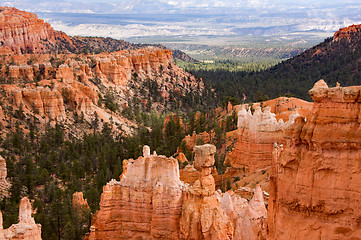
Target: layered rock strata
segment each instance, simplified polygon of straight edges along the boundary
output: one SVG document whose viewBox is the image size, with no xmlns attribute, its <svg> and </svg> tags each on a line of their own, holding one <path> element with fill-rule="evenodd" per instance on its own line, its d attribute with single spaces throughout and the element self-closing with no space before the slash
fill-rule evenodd
<svg viewBox="0 0 361 240">
<path fill-rule="evenodd" d="M 0 48 L 5 50 L 8 49 L 17 54 L 26 53 L 42 53 L 46 52 L 50 49 L 54 49 L 56 44 L 56 39 L 68 42 L 68 44 L 72 45 L 69 37 L 62 32 L 55 31 L 49 24 L 38 18 L 36 14 L 18 10 L 19 9 L 8 7 L 0 7 Z"/>
<path fill-rule="evenodd" d="M 88 203 L 86 199 L 84 199 L 83 194 L 82 192 L 74 192 L 73 194 L 72 205 L 73 203 L 73 208 L 76 209 L 89 209 L 89 207 Z"/>
<path fill-rule="evenodd" d="M 201 171 L 201 177 L 195 181 L 194 185 L 189 188 L 186 194 L 183 205 L 182 215 L 180 223 L 181 238 L 198 240 L 199 239 L 233 239 L 233 227 L 232 223 L 221 206 L 219 201 L 216 196 L 215 191 L 215 182 L 213 177 L 211 174 L 211 169 L 214 164 L 214 155 L 216 151 L 216 147 L 214 145 L 206 144 L 207 145 L 197 146 L 194 148 L 195 152 L 195 168 Z"/>
<path fill-rule="evenodd" d="M 21 199 L 19 210 L 19 223 L 11 225 L 8 229 L 3 229 L 2 220 L 2 215 L 0 211 L 0 240 L 41 240 L 41 224 L 36 224 L 34 218 L 31 216 L 32 212 L 32 208 L 29 199 L 25 197 Z"/>
<path fill-rule="evenodd" d="M 324 81 L 320 79 L 309 92 L 315 102 L 310 116 L 306 121 L 302 118 L 297 118 L 294 124 L 287 130 L 286 143 L 283 148 L 275 143 L 272 166 L 271 187 L 269 205 L 269 239 L 306 239 L 332 239 L 360 239 L 361 233 L 361 194 L 359 190 L 361 186 L 361 97 L 361 87 L 339 87 L 329 88 Z"/>
<path fill-rule="evenodd" d="M 168 158 L 164 156 L 150 155 L 149 148 L 144 148 L 144 156 L 135 160 L 131 159 L 127 162 L 127 172 L 122 177 L 120 181 L 111 180 L 104 188 L 101 196 L 100 209 L 93 218 L 90 235 L 88 239 L 92 240 L 99 239 L 103 240 L 110 239 L 114 240 L 119 239 L 178 239 L 179 233 L 179 220 L 181 215 L 183 198 L 184 185 L 179 179 L 179 172 L 177 159 L 172 158 Z"/>
<path fill-rule="evenodd" d="M 238 129 L 237 142 L 233 150 L 226 156 L 226 160 L 230 163 L 233 168 L 244 168 L 246 171 L 253 172 L 258 169 L 263 169 L 269 167 L 272 161 L 272 155 L 273 143 L 276 142 L 282 143 L 284 136 L 284 130 L 293 123 L 295 118 L 298 116 L 297 112 L 289 116 L 289 121 L 285 122 L 281 119 L 277 121 L 275 114 L 271 112 L 269 107 L 265 107 L 262 112 L 261 107 L 256 107 L 253 115 L 250 110 L 243 108 L 238 112 Z"/>
<path fill-rule="evenodd" d="M 178 239 L 200 240 L 207 239 L 213 240 L 224 239 L 264 239 L 266 227 L 265 220 L 267 216 L 261 188 L 257 187 L 253 199 L 249 202 L 232 192 L 223 194 L 215 191 L 215 181 L 211 174 L 214 163 L 215 146 L 208 144 L 195 147 L 195 154 L 194 171 L 198 172 L 197 178 L 191 186 L 180 181 L 177 159 L 151 154 L 148 146 L 143 147 L 143 156 L 135 160 L 131 159 L 122 161 L 124 171 L 120 177 L 120 181 L 111 180 L 103 189 L 99 211 L 93 217 L 90 232 L 85 239 L 93 240 L 98 239 Z"/>
</svg>

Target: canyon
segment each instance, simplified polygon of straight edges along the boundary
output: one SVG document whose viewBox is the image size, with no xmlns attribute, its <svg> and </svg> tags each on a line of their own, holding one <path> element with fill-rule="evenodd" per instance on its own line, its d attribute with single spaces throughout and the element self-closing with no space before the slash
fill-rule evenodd
<svg viewBox="0 0 361 240">
<path fill-rule="evenodd" d="M 324 81 L 320 79 L 309 92 L 314 101 L 314 105 L 309 118 L 297 117 L 295 123 L 288 128 L 284 147 L 275 145 L 273 155 L 269 205 L 268 209 L 269 231 L 269 239 L 303 239 L 305 235 L 310 239 L 360 239 L 361 232 L 360 223 L 360 198 L 361 174 L 360 167 L 361 159 L 360 102 L 360 86 L 350 87 L 342 87 L 338 85 L 330 89 Z"/>
<path fill-rule="evenodd" d="M 191 125 L 174 113 L 170 113 L 166 105 L 176 102 L 180 107 L 204 93 L 205 85 L 202 80 L 191 75 L 174 64 L 172 51 L 161 47 L 133 45 L 100 38 L 71 37 L 54 29 L 34 14 L 2 6 L 0 12 L 0 117 L 1 134 L 0 179 L 0 198 L 6 202 L 17 186 L 13 172 L 7 173 L 7 161 L 12 171 L 18 166 L 21 173 L 42 167 L 44 177 L 37 182 L 53 179 L 57 183 L 47 187 L 30 179 L 19 191 L 19 222 L 4 230 L 0 212 L 0 239 L 41 239 L 41 225 L 35 223 L 32 213 L 44 211 L 38 201 L 33 212 L 29 198 L 23 196 L 39 197 L 43 189 L 59 187 L 58 192 L 68 191 L 71 196 L 65 199 L 72 205 L 67 217 L 85 213 L 80 222 L 87 228 L 92 205 L 101 192 L 92 186 L 103 187 L 98 211 L 93 214 L 87 240 L 126 239 L 210 239 L 274 240 L 293 239 L 361 239 L 361 193 L 361 86 L 341 87 L 338 82 L 335 87 L 329 87 L 324 80 L 319 80 L 309 92 L 313 103 L 290 97 L 282 97 L 258 103 L 233 106 L 229 101 L 223 108 L 205 113 L 197 112 L 194 116 L 194 124 L 202 118 L 219 121 L 219 129 L 226 128 L 227 117 L 234 117 L 235 128 L 223 131 L 225 141 L 215 147 L 216 128 L 185 133 L 183 153 L 179 148 L 174 156 L 167 157 L 151 151 L 149 146 L 143 146 L 143 156 L 124 160 L 127 150 L 144 145 L 137 141 L 106 163 L 102 158 L 115 149 L 109 149 L 97 160 L 94 151 L 88 158 L 79 154 L 77 161 L 88 160 L 84 165 L 67 162 L 70 155 L 63 152 L 46 154 L 47 141 L 39 142 L 40 135 L 34 135 L 30 146 L 22 146 L 23 136 L 32 133 L 31 123 L 37 126 L 40 133 L 48 128 L 61 126 L 65 134 L 59 137 L 70 146 L 70 140 L 104 131 L 103 143 L 113 137 L 107 134 L 108 126 L 122 140 L 134 133 L 140 125 L 128 113 L 154 110 L 155 114 L 164 113 L 166 119 L 160 123 L 160 133 L 165 134 L 167 123 L 179 120 L 179 125 L 186 131 Z M 351 41 L 360 30 L 360 25 L 354 25 L 336 32 L 332 42 Z M 94 172 L 76 173 L 79 181 L 67 188 L 67 181 L 71 182 L 70 172 L 79 170 L 93 163 Z M 102 144 L 88 139 L 88 144 L 81 152 Z M 95 49 L 105 46 L 105 41 L 109 41 L 109 52 L 101 51 L 95 54 Z M 21 155 L 19 148 L 27 153 L 38 145 L 43 146 L 38 152 Z M 52 168 L 60 168 L 62 174 L 50 172 Z M 81 50 L 91 44 L 91 53 Z M 101 171 L 106 164 L 113 172 Z M 57 166 L 56 153 L 62 157 Z M 153 130 L 144 124 L 144 132 Z M 58 231 L 66 228 L 58 222 Z M 323 54 L 315 50 L 315 58 Z M 72 153 L 81 145 L 73 145 Z M 10 154 L 11 147 L 15 148 L 15 154 Z M 39 161 L 44 154 L 47 161 Z M 89 184 L 82 187 L 81 180 Z M 14 133 L 15 138 L 7 138 Z"/>
<path fill-rule="evenodd" d="M 215 146 L 208 144 L 195 147 L 195 167 L 202 173 L 192 186 L 184 183 L 180 179 L 177 159 L 151 154 L 148 146 L 143 147 L 143 156 L 135 160 L 131 159 L 124 161 L 126 171 L 122 176 L 120 181 L 112 180 L 104 187 L 101 198 L 100 209 L 93 217 L 90 232 L 86 239 L 90 240 L 103 239 L 223 239 L 234 239 L 233 236 L 247 236 L 243 239 L 252 239 L 261 233 L 265 234 L 266 230 L 265 220 L 267 213 L 261 189 L 257 188 L 254 198 L 249 202 L 241 198 L 231 191 L 224 193 L 216 191 L 214 179 L 211 173 L 211 168 L 214 163 Z M 242 231 L 245 227 L 250 228 L 246 232 Z"/>
<path fill-rule="evenodd" d="M 14 8 L 2 7 L 0 11 L 0 17 L 4 20 L 0 26 L 1 35 L 0 40 L 2 44 L 0 53 L 3 57 L 1 61 L 0 76 L 1 101 L 8 107 L 2 110 L 2 119 L 4 124 L 12 125 L 11 120 L 15 110 L 25 114 L 25 118 L 34 117 L 41 123 L 52 122 L 61 122 L 72 135 L 77 136 L 81 134 L 75 126 L 79 115 L 86 122 L 90 124 L 95 121 L 100 121 L 98 128 L 103 128 L 104 123 L 109 124 L 114 131 L 130 133 L 136 125 L 123 116 L 122 111 L 132 107 L 129 102 L 139 103 L 142 107 L 165 109 L 165 102 L 171 101 L 188 93 L 201 94 L 204 87 L 203 81 L 182 70 L 174 64 L 171 50 L 152 46 L 132 47 L 125 51 L 121 50 L 94 54 L 73 54 L 70 50 L 81 43 L 86 41 L 82 38 L 75 38 L 77 43 L 73 44 L 73 39 L 64 33 L 56 31 L 48 24 L 34 14 L 18 10 Z M 69 51 L 63 51 L 65 44 Z"/>
</svg>

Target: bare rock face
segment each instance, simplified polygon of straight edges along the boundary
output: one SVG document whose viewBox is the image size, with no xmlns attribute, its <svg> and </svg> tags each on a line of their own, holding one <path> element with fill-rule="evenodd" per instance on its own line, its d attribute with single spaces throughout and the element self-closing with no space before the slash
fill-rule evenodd
<svg viewBox="0 0 361 240">
<path fill-rule="evenodd" d="M 342 39 L 346 39 L 350 40 L 352 38 L 352 34 L 360 32 L 361 28 L 361 25 L 354 25 L 353 23 L 353 25 L 343 28 L 342 28 L 334 34 L 333 41 L 340 41 Z"/>
<path fill-rule="evenodd" d="M 4 198 L 9 196 L 9 192 L 11 185 L 6 179 L 7 175 L 7 173 L 6 162 L 4 158 L 0 156 L 0 199 Z"/>
<path fill-rule="evenodd" d="M 361 172 L 360 168 L 361 154 L 361 100 L 360 96 L 361 87 L 339 87 L 329 88 L 322 79 L 309 92 L 315 102 L 310 116 L 306 121 L 302 118 L 297 118 L 294 124 L 287 131 L 285 148 L 275 145 L 273 158 L 269 207 L 269 239 L 304 239 L 306 235 L 308 239 L 360 239 L 361 233 L 361 194 L 359 190 L 361 186 Z"/>
<path fill-rule="evenodd" d="M 41 225 L 35 223 L 34 218 L 31 216 L 32 212 L 32 208 L 29 199 L 25 197 L 21 199 L 19 210 L 19 223 L 11 225 L 8 229 L 2 229 L 2 213 L 0 216 L 1 222 L 0 235 L 0 239 L 9 240 L 41 240 Z"/>
<path fill-rule="evenodd" d="M 54 31 L 50 24 L 41 19 L 38 19 L 37 15 L 29 12 L 21 11 L 15 8 L 5 7 L 0 7 L 0 40 L 1 44 L 0 47 L 9 49 L 17 54 L 26 53 L 42 53 L 47 52 L 48 48 L 56 43 L 56 38 L 60 38 L 64 41 L 68 41 L 71 44 L 70 38 L 62 32 Z"/>
<path fill-rule="evenodd" d="M 255 239 L 266 239 L 267 235 L 267 210 L 264 203 L 263 194 L 261 189 L 259 185 L 257 185 L 253 197 L 250 202 L 236 194 L 234 194 L 231 190 L 219 196 L 221 204 L 221 206 L 232 221 L 234 228 L 234 239 L 250 240 Z"/>
<path fill-rule="evenodd" d="M 289 116 L 289 121 L 284 123 L 282 119 L 278 121 L 277 120 L 274 113 L 271 113 L 269 107 L 265 107 L 263 111 L 262 111 L 261 107 L 256 107 L 255 112 L 252 114 L 249 109 L 248 111 L 244 108 L 241 109 L 238 114 L 238 131 L 237 142 L 234 149 L 226 157 L 226 161 L 229 161 L 232 167 L 237 168 L 245 168 L 247 171 L 252 172 L 258 169 L 263 169 L 270 166 L 272 161 L 272 151 L 274 142 L 282 143 L 284 136 L 284 130 L 295 121 L 293 120 L 298 116 L 297 112 Z"/>
<path fill-rule="evenodd" d="M 195 146 L 197 145 L 197 141 L 200 140 L 204 143 L 209 143 L 211 140 L 213 136 L 213 135 L 211 136 L 208 132 L 204 132 L 197 134 L 196 135 L 196 131 L 195 133 L 194 131 L 192 135 L 188 135 L 183 139 L 186 143 L 186 147 L 192 151 L 193 151 Z"/>
<path fill-rule="evenodd" d="M 182 214 L 180 222 L 181 239 L 233 239 L 233 227 L 232 223 L 220 205 L 220 203 L 215 194 L 215 184 L 213 176 L 211 174 L 211 167 L 214 163 L 214 155 L 216 151 L 215 146 L 208 144 L 195 147 L 195 164 L 196 168 L 201 169 L 201 177 L 195 182 L 193 186 L 189 188 L 184 200 Z"/>
<path fill-rule="evenodd" d="M 73 208 L 76 209 L 89 209 L 89 207 L 88 203 L 86 199 L 84 199 L 83 194 L 82 192 L 74 192 L 73 194 L 72 205 L 73 203 Z"/>
<path fill-rule="evenodd" d="M 215 240 L 240 239 L 264 239 L 266 228 L 266 211 L 261 188 L 257 186 L 253 199 L 249 202 L 233 192 L 224 194 L 215 191 L 215 181 L 211 174 L 214 162 L 215 146 L 207 144 L 195 147 L 195 164 L 199 170 L 194 169 L 192 165 L 188 165 L 189 171 L 196 172 L 198 177 L 191 186 L 180 181 L 178 162 L 173 158 L 151 154 L 148 146 L 143 147 L 143 156 L 135 160 L 131 159 L 123 161 L 123 172 L 120 177 L 121 181 L 111 180 L 103 189 L 100 205 L 100 209 L 93 217 L 90 233 L 84 238 L 88 240 L 103 239 L 181 239 L 198 240 L 205 239 Z"/>
<path fill-rule="evenodd" d="M 90 235 L 88 239 L 93 240 L 97 239 L 101 240 L 112 239 L 178 239 L 179 231 L 179 221 L 181 214 L 183 197 L 184 185 L 179 179 L 179 174 L 178 163 L 176 159 L 163 156 L 150 155 L 147 147 L 144 150 L 144 157 L 140 157 L 136 160 L 130 159 L 127 163 L 127 170 L 119 182 L 112 180 L 103 188 L 100 205 L 100 209 L 93 218 Z"/>
<path fill-rule="evenodd" d="M 62 120 L 65 116 L 65 110 L 64 105 L 63 98 L 59 91 L 55 89 L 51 89 L 47 87 L 25 88 L 20 88 L 12 86 L 5 86 L 8 92 L 12 93 L 16 106 L 20 108 L 21 104 L 24 108 L 27 104 L 28 107 L 34 110 L 34 112 L 42 116 L 46 116 L 49 118 L 57 120 Z"/>
</svg>

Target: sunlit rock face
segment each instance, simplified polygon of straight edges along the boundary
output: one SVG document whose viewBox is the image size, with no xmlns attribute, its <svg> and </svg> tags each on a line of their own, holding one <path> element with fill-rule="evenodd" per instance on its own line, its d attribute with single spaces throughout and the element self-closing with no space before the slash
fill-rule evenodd
<svg viewBox="0 0 361 240">
<path fill-rule="evenodd" d="M 143 149 L 143 156 L 135 160 L 131 159 L 127 160 L 126 174 L 123 174 L 119 182 L 114 180 L 110 181 L 103 189 L 100 205 L 100 209 L 93 218 L 89 239 L 172 239 L 178 239 L 179 233 L 179 224 L 182 208 L 184 185 L 179 179 L 179 174 L 178 161 L 173 158 L 168 158 L 164 156 L 150 155 L 149 147 Z"/>
<path fill-rule="evenodd" d="M 26 53 L 45 53 L 54 48 L 57 40 L 56 39 L 68 42 L 68 44 L 72 45 L 70 38 L 65 33 L 53 30 L 49 23 L 44 22 L 44 20 L 38 18 L 36 14 L 31 13 L 8 7 L 0 7 L 0 43 L 1 41 L 0 49 L 5 49 L 1 51 L 6 53 L 6 49 L 17 54 Z"/>
<path fill-rule="evenodd" d="M 218 193 L 220 198 L 221 206 L 232 221 L 234 228 L 234 239 L 250 240 L 257 239 L 266 239 L 267 235 L 267 210 L 265 206 L 262 190 L 258 184 L 255 189 L 254 195 L 250 202 L 236 194 L 231 191 L 224 193 Z"/>
<path fill-rule="evenodd" d="M 36 224 L 34 218 L 31 216 L 32 212 L 32 208 L 29 198 L 25 197 L 21 199 L 19 210 L 19 222 L 10 226 L 9 228 L 3 230 L 2 219 L 2 215 L 0 211 L 0 240 L 41 240 L 41 224 Z"/>
<path fill-rule="evenodd" d="M 193 186 L 189 188 L 186 194 L 183 205 L 182 215 L 180 223 L 181 238 L 188 239 L 233 239 L 233 224 L 229 218 L 221 207 L 220 203 L 215 194 L 215 184 L 213 176 L 211 174 L 211 168 L 214 164 L 214 155 L 216 151 L 216 147 L 214 145 L 206 144 L 201 146 L 197 146 L 194 148 L 195 154 L 195 168 L 201 172 L 200 179 L 196 180 Z"/>
<path fill-rule="evenodd" d="M 361 95 L 361 86 L 351 87 L 338 87 L 329 88 L 324 81 L 320 79 L 309 92 L 315 102 L 309 119 L 297 118 L 292 126 L 286 131 L 286 143 L 282 148 L 276 144 L 273 153 L 270 199 L 268 211 L 269 227 L 269 239 L 305 239 L 305 235 L 309 239 L 360 239 L 361 233 L 361 194 L 359 190 L 361 186 Z"/>
<path fill-rule="evenodd" d="M 269 167 L 272 161 L 272 151 L 274 142 L 283 143 L 284 141 L 284 130 L 293 123 L 298 114 L 299 113 L 295 112 L 289 116 L 289 120 L 284 123 L 282 119 L 277 121 L 275 114 L 271 112 L 269 107 L 265 107 L 262 111 L 262 107 L 256 107 L 254 113 L 251 113 L 250 109 L 247 110 L 243 107 L 238 113 L 238 126 L 237 141 L 233 150 L 227 154 L 226 160 L 230 163 L 233 168 L 243 168 L 247 171 L 252 172 L 259 169 L 263 169 Z"/>
<path fill-rule="evenodd" d="M 9 196 L 9 192 L 11 185 L 7 180 L 6 178 L 7 176 L 7 172 L 6 163 L 5 159 L 1 156 L 0 157 L 0 199 L 2 199 Z"/>
<path fill-rule="evenodd" d="M 266 220 L 267 214 L 261 189 L 257 187 L 253 198 L 250 202 L 231 192 L 223 193 L 216 191 L 214 179 L 211 174 L 214 163 L 215 146 L 208 144 L 195 147 L 195 169 L 198 173 L 197 178 L 191 186 L 180 181 L 178 161 L 171 157 L 152 155 L 148 146 L 143 146 L 143 156 L 135 160 L 124 160 L 123 165 L 124 171 L 120 177 L 120 181 L 111 180 L 103 189 L 100 205 L 100 209 L 93 217 L 90 232 L 85 239 L 95 240 L 106 239 L 187 239 L 191 240 L 202 239 L 264 239 L 266 228 Z"/>
</svg>

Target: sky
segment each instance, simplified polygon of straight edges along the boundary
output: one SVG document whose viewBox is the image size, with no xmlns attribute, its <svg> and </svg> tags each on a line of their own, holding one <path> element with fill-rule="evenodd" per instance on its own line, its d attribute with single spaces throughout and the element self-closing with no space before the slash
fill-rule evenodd
<svg viewBox="0 0 361 240">
<path fill-rule="evenodd" d="M 13 6 L 27 11 L 36 12 L 55 12 L 78 13 L 100 13 L 104 14 L 139 13 L 186 13 L 190 12 L 209 13 L 222 13 L 233 12 L 244 9 L 256 9 L 260 11 L 279 12 L 285 12 L 295 10 L 315 11 L 339 6 L 351 5 L 349 6 L 361 5 L 359 0 L 306 0 L 4 0 L 0 0 L 0 6 Z"/>
<path fill-rule="evenodd" d="M 57 30 L 63 31 L 70 35 L 113 37 L 117 39 L 124 39 L 159 36 L 174 37 L 182 36 L 183 41 L 187 35 L 192 38 L 199 36 L 233 36 L 238 37 L 247 35 L 257 35 L 293 38 L 294 34 L 301 32 L 307 38 L 310 32 L 328 32 L 318 38 L 323 39 L 325 35 L 329 36 L 340 28 L 353 24 L 361 24 L 361 0 L 217 0 L 0 0 L 0 6 L 12 6 L 25 11 L 34 12 L 47 21 Z"/>
</svg>

